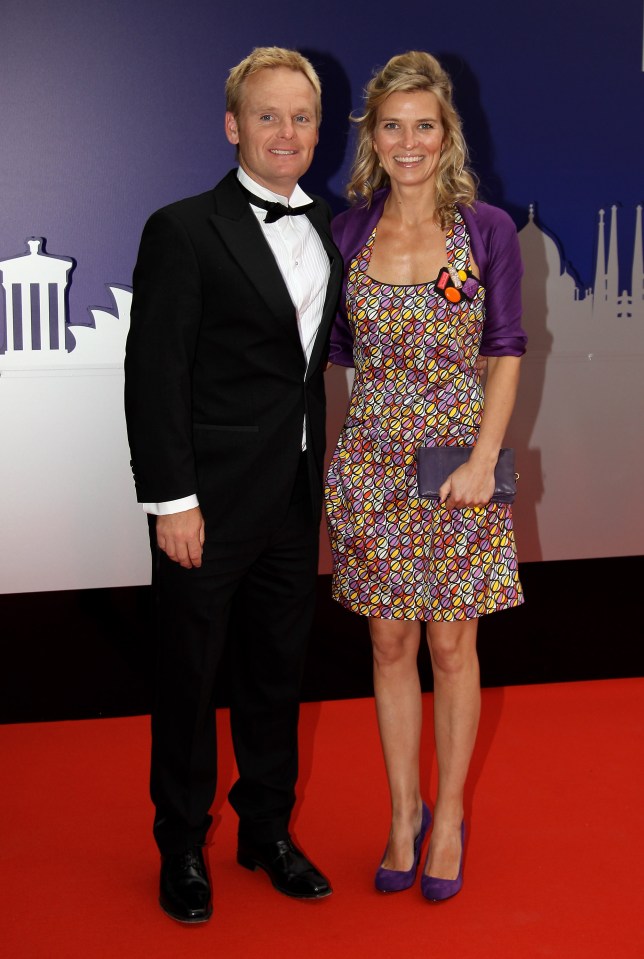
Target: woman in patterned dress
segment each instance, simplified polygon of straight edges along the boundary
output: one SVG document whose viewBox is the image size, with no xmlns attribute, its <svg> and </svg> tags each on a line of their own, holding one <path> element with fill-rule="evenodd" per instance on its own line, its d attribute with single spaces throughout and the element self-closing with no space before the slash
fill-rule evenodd
<svg viewBox="0 0 644 959">
<path fill-rule="evenodd" d="M 515 227 L 505 212 L 478 201 L 448 75 L 429 53 L 413 52 L 394 57 L 367 85 L 365 112 L 358 119 L 358 146 L 348 193 L 355 206 L 334 220 L 334 238 L 345 259 L 345 287 L 331 343 L 330 362 L 356 368 L 348 414 L 327 477 L 327 515 L 334 563 L 333 596 L 346 607 L 368 618 L 373 649 L 376 708 L 392 805 L 392 820 L 387 847 L 374 881 L 381 891 L 398 891 L 414 884 L 423 840 L 433 819 L 420 793 L 419 758 L 422 712 L 417 656 L 424 621 L 434 675 L 434 727 L 438 774 L 432 833 L 420 889 L 429 902 L 449 898 L 462 888 L 464 788 L 479 719 L 480 689 L 476 640 L 478 616 L 522 603 L 510 506 L 489 503 L 494 487 L 494 468 L 514 403 L 526 338 L 520 323 L 521 264 Z M 455 470 L 440 489 L 440 504 L 417 498 L 415 455 L 419 445 L 471 446 L 469 462 Z M 487 356 L 487 377 L 484 394 L 476 367 Z"/>
</svg>

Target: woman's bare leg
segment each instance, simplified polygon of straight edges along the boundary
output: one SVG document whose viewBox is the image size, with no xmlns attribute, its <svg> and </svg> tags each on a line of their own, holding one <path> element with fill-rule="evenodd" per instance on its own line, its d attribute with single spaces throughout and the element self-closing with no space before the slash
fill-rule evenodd
<svg viewBox="0 0 644 959">
<path fill-rule="evenodd" d="M 428 641 L 434 674 L 434 715 L 436 750 L 438 769 L 438 786 L 431 843 L 425 872 L 433 877 L 452 880 L 457 878 L 461 854 L 461 825 L 463 818 L 463 799 L 465 783 L 475 742 L 480 712 L 480 676 L 476 649 L 477 619 L 450 623 L 428 623 Z"/>
<path fill-rule="evenodd" d="M 387 851 L 381 866 L 388 869 L 407 871 L 413 866 L 413 842 L 420 829 L 422 812 L 419 778 L 419 754 L 422 717 L 420 684 L 417 665 L 417 657 L 420 640 L 420 624 L 416 621 L 396 621 L 371 618 L 369 622 L 373 649 L 375 701 L 380 734 L 391 797 L 392 822 Z"/>
</svg>

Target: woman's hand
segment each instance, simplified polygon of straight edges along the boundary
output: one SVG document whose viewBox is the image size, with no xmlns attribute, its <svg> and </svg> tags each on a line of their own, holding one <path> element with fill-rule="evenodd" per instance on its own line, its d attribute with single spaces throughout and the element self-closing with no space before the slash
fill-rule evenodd
<svg viewBox="0 0 644 959">
<path fill-rule="evenodd" d="M 449 509 L 484 505 L 489 502 L 494 491 L 494 470 L 513 407 L 519 378 L 520 358 L 512 356 L 489 357 L 483 416 L 478 438 L 468 461 L 451 474 L 439 490 L 441 500 Z"/>
<path fill-rule="evenodd" d="M 478 463 L 472 456 L 469 461 L 456 469 L 446 480 L 439 490 L 440 501 L 450 509 L 486 505 L 490 500 L 495 489 L 494 464 L 490 467 Z"/>
</svg>

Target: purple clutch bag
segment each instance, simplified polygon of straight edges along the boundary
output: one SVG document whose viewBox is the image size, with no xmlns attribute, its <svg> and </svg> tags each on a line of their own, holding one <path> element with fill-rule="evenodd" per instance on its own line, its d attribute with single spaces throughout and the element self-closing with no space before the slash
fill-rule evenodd
<svg viewBox="0 0 644 959">
<path fill-rule="evenodd" d="M 471 451 L 469 447 L 447 446 L 437 446 L 433 447 L 420 447 L 417 452 L 417 473 L 419 496 L 438 501 L 440 488 L 451 473 L 468 460 Z M 495 470 L 495 488 L 490 502 L 512 504 L 516 494 L 516 481 L 519 475 L 515 473 L 514 458 L 514 450 L 510 448 L 501 448 Z"/>
</svg>

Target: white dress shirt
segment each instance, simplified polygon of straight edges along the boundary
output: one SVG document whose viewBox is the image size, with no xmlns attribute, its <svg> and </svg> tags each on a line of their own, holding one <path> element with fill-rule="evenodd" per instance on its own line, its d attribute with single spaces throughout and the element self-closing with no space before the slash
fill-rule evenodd
<svg viewBox="0 0 644 959">
<path fill-rule="evenodd" d="M 272 223 L 265 224 L 266 210 L 253 205 L 251 199 L 251 208 L 274 255 L 295 309 L 302 348 L 308 365 L 321 319 L 330 271 L 329 259 L 318 234 L 306 215 L 285 216 Z M 244 187 L 262 199 L 296 207 L 309 203 L 310 199 L 297 184 L 290 197 L 279 195 L 255 182 L 245 171 L 238 168 L 238 178 Z M 142 503 L 143 509 L 149 513 L 161 515 L 184 511 L 199 506 L 197 495 L 192 494 L 181 499 L 160 503 Z M 306 448 L 306 423 L 303 424 L 302 451 Z"/>
</svg>

